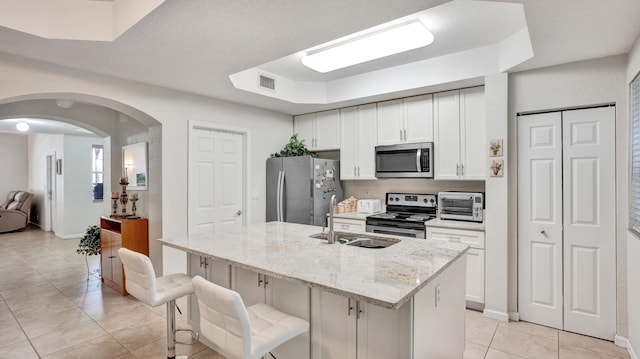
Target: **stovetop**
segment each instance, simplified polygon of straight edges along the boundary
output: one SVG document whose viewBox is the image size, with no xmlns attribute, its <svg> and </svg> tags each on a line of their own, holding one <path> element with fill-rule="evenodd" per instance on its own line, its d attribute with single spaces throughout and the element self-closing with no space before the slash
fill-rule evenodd
<svg viewBox="0 0 640 359">
<path fill-rule="evenodd" d="M 436 210 L 437 206 L 436 199 L 436 195 L 430 194 L 387 193 L 386 200 L 386 212 L 369 216 L 367 216 L 367 223 L 370 224 L 376 222 L 376 224 L 407 223 L 422 223 L 436 217 Z"/>
</svg>

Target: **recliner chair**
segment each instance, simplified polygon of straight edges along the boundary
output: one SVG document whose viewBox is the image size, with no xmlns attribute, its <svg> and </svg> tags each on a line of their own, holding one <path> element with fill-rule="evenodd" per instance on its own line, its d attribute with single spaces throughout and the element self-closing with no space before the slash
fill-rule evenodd
<svg viewBox="0 0 640 359">
<path fill-rule="evenodd" d="M 10 191 L 6 200 L 0 207 L 0 233 L 18 230 L 26 227 L 29 222 L 30 218 L 31 203 L 34 195 L 25 191 Z"/>
</svg>

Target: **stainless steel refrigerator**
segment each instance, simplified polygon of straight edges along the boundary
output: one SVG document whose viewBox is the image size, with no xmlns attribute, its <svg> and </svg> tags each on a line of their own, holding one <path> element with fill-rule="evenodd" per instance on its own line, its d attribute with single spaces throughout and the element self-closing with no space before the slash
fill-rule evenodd
<svg viewBox="0 0 640 359">
<path fill-rule="evenodd" d="M 284 157 L 268 158 L 267 163 L 266 195 L 267 200 L 266 221 L 280 221 L 321 226 L 325 224 L 327 214 L 329 210 L 329 203 L 332 195 L 336 195 L 338 201 L 344 199 L 339 174 L 339 161 L 335 160 L 313 158 L 309 156 L 301 156 L 297 157 Z"/>
</svg>

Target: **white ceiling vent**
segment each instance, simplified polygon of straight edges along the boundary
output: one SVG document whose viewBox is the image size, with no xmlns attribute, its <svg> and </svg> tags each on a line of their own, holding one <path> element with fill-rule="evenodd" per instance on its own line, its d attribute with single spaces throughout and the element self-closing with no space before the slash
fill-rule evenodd
<svg viewBox="0 0 640 359">
<path fill-rule="evenodd" d="M 268 89 L 272 91 L 275 91 L 275 79 L 263 75 L 259 75 L 259 86 L 264 89 Z"/>
</svg>

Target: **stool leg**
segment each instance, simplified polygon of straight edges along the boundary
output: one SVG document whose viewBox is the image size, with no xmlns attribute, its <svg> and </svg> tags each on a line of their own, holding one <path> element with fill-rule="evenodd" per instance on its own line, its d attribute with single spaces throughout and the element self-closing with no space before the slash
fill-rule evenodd
<svg viewBox="0 0 640 359">
<path fill-rule="evenodd" d="M 175 316 L 175 312 L 176 304 L 175 300 L 170 300 L 172 301 L 167 302 L 166 312 L 167 320 L 167 345 L 168 343 L 167 352 L 167 359 L 175 359 L 175 331 L 176 327 Z"/>
</svg>

